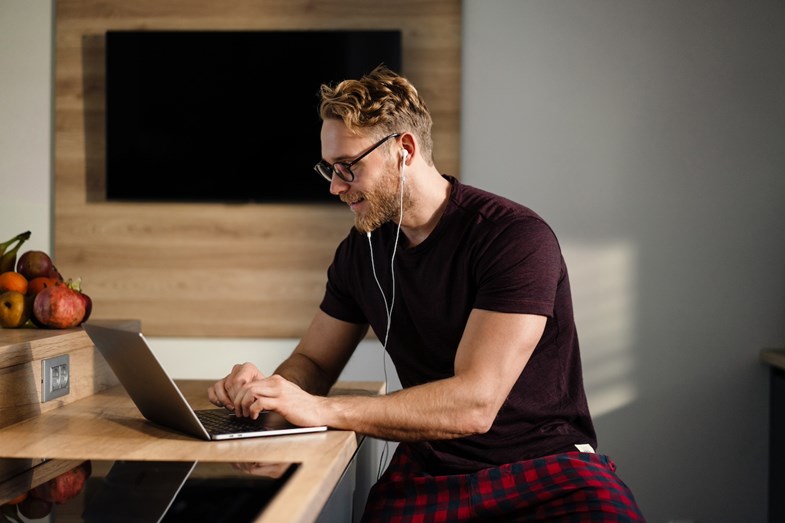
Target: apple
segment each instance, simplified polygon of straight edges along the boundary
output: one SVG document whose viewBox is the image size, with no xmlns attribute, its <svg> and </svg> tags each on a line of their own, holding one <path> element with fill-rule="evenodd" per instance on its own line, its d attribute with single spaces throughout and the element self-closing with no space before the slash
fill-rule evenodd
<svg viewBox="0 0 785 523">
<path fill-rule="evenodd" d="M 85 313 L 80 323 L 79 324 L 86 322 L 89 318 L 91 314 L 92 310 L 92 299 L 88 295 L 81 292 L 77 290 L 77 293 L 81 300 L 83 301 L 85 309 Z"/>
<path fill-rule="evenodd" d="M 49 255 L 42 251 L 32 250 L 24 253 L 20 256 L 17 262 L 17 272 L 23 275 L 29 281 L 38 277 L 45 277 L 54 278 L 63 282 L 63 277 L 58 271 Z"/>
<path fill-rule="evenodd" d="M 0 295 L 0 326 L 7 328 L 17 328 L 21 327 L 26 323 L 29 316 L 30 309 L 29 302 L 25 300 L 25 296 L 17 291 L 6 291 Z"/>
</svg>

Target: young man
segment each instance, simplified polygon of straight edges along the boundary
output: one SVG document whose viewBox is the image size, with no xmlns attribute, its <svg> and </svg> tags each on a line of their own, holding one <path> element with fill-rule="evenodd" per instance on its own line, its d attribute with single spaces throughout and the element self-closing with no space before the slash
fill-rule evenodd
<svg viewBox="0 0 785 523">
<path fill-rule="evenodd" d="M 365 521 L 486 521 L 496 519 L 503 521 L 643 521 L 632 494 L 616 476 L 610 459 L 594 453 L 596 439 L 585 396 L 567 272 L 555 234 L 536 213 L 513 202 L 465 185 L 439 172 L 432 161 L 431 117 L 421 97 L 406 79 L 381 66 L 365 77 L 321 88 L 322 157 L 315 169 L 330 182 L 330 191 L 351 207 L 356 225 L 336 250 L 321 307 L 294 352 L 269 378 L 251 364 L 236 365 L 228 376 L 209 388 L 211 402 L 254 418 L 263 410 L 277 411 L 297 426 L 325 425 L 401 442 L 385 474 L 371 491 L 364 516 Z M 404 390 L 378 397 L 325 397 L 370 325 L 395 363 Z"/>
</svg>

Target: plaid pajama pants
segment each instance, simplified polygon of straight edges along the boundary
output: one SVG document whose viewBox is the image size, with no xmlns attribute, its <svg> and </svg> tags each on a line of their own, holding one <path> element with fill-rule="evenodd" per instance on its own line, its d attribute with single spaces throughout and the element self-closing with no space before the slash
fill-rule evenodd
<svg viewBox="0 0 785 523">
<path fill-rule="evenodd" d="M 481 522 L 645 522 L 630 490 L 615 474 L 615 464 L 605 456 L 591 453 L 571 452 L 484 469 L 475 473 L 443 476 L 432 476 L 424 472 L 412 458 L 405 445 L 400 443 L 387 470 L 371 490 L 362 521 L 393 523 L 476 521 Z"/>
</svg>

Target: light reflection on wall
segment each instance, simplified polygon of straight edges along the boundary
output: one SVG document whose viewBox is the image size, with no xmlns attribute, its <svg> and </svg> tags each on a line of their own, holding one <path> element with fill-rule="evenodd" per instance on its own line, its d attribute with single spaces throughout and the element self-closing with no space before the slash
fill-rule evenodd
<svg viewBox="0 0 785 523">
<path fill-rule="evenodd" d="M 570 275 L 576 322 L 581 348 L 585 386 L 592 415 L 596 417 L 609 413 L 633 402 L 638 395 L 635 383 L 636 363 L 633 347 L 637 319 L 636 308 L 636 280 L 637 254 L 633 245 L 624 242 L 581 244 L 562 242 L 562 248 Z"/>
</svg>

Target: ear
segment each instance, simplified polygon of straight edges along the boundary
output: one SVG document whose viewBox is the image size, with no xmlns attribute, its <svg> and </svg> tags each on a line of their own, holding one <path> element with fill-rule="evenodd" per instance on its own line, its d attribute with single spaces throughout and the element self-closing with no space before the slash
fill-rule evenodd
<svg viewBox="0 0 785 523">
<path fill-rule="evenodd" d="M 414 135 L 410 133 L 405 133 L 400 136 L 402 151 L 401 153 L 403 162 L 407 165 L 410 164 L 415 154 L 418 149 L 417 141 Z M 403 150 L 406 154 L 404 158 L 403 154 Z"/>
</svg>

